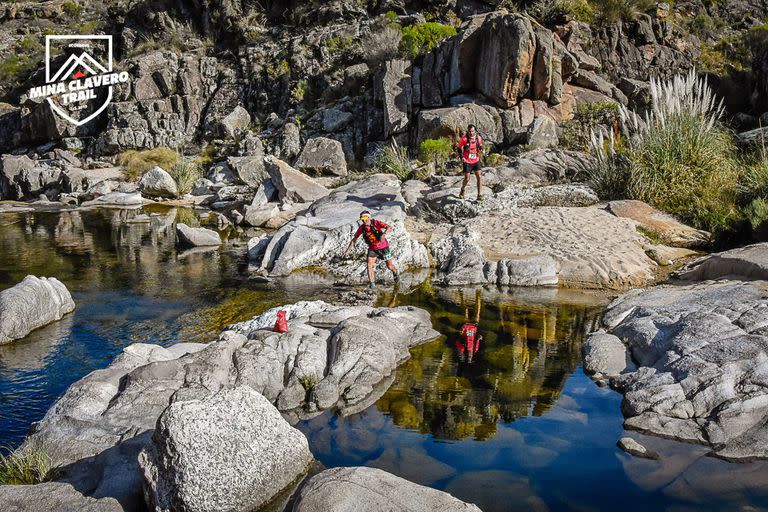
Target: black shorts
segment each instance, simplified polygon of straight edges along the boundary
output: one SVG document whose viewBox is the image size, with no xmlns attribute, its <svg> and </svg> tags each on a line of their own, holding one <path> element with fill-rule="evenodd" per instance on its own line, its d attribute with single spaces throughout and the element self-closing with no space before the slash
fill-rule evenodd
<svg viewBox="0 0 768 512">
<path fill-rule="evenodd" d="M 371 249 L 368 250 L 367 256 L 370 257 L 380 258 L 386 261 L 392 258 L 390 251 L 388 247 L 377 250 Z"/>
<path fill-rule="evenodd" d="M 463 165 L 463 172 L 465 173 L 476 172 L 481 170 L 481 166 L 479 161 L 475 163 L 468 163 L 464 162 Z"/>
</svg>

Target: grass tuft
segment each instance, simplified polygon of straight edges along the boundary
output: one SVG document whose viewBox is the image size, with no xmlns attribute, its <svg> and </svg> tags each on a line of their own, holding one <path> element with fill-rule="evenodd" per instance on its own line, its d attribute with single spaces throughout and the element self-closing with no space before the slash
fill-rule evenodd
<svg viewBox="0 0 768 512">
<path fill-rule="evenodd" d="M 177 161 L 178 155 L 176 151 L 170 148 L 163 147 L 146 150 L 128 150 L 122 153 L 119 158 L 119 164 L 123 169 L 123 176 L 128 181 L 134 182 L 139 180 L 144 174 L 155 166 L 158 166 L 167 171 L 173 168 Z"/>
<path fill-rule="evenodd" d="M 45 450 L 39 449 L 29 448 L 19 451 L 5 455 L 0 452 L 0 485 L 30 485 L 44 482 L 53 476 L 53 468 L 51 459 Z"/>
</svg>

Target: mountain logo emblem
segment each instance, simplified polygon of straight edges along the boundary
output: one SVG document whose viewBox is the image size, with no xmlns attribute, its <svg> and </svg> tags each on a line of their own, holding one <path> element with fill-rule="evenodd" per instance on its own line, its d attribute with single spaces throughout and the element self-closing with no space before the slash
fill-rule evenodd
<svg viewBox="0 0 768 512">
<path fill-rule="evenodd" d="M 113 44 L 111 35 L 47 35 L 45 44 L 46 84 L 41 92 L 57 115 L 79 127 L 94 119 L 107 108 L 113 97 L 113 85 L 119 81 L 111 77 L 112 73 Z"/>
</svg>

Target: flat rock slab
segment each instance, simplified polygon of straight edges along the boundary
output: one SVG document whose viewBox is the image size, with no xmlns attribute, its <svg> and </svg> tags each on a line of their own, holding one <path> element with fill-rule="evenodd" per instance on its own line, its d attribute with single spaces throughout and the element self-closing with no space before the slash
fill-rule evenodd
<svg viewBox="0 0 768 512">
<path fill-rule="evenodd" d="M 559 284 L 570 287 L 619 289 L 642 285 L 652 280 L 657 264 L 646 255 L 644 248 L 646 242 L 636 230 L 632 221 L 618 218 L 597 207 L 544 207 L 540 208 L 520 208 L 491 215 L 481 215 L 468 223 L 471 229 L 479 234 L 479 243 L 488 260 L 509 260 L 538 255 L 550 256 L 557 263 Z"/>
<path fill-rule="evenodd" d="M 660 286 L 645 290 L 632 290 L 612 303 L 604 316 L 604 323 L 610 330 L 613 340 L 623 340 L 628 354 L 637 366 L 637 371 L 625 371 L 612 379 L 612 384 L 625 394 L 622 405 L 625 427 L 673 439 L 709 445 L 716 456 L 731 460 L 747 461 L 758 458 L 768 458 L 768 282 L 708 281 L 686 285 Z M 588 346 L 598 340 L 589 339 Z"/>
<path fill-rule="evenodd" d="M 293 508 L 293 512 L 357 512 L 363 509 L 367 512 L 389 512 L 394 511 L 427 512 L 439 511 L 450 512 L 480 512 L 480 508 L 473 504 L 463 502 L 447 493 L 416 484 L 376 468 L 362 467 L 347 468 L 341 467 L 327 470 L 315 476 L 303 487 Z"/>
<path fill-rule="evenodd" d="M 759 243 L 707 256 L 694 262 L 678 274 L 681 279 L 693 281 L 724 278 L 768 280 L 768 243 Z"/>
<path fill-rule="evenodd" d="M 0 292 L 0 344 L 8 343 L 16 339 L 22 338 L 35 329 L 61 319 L 66 314 L 72 312 L 75 308 L 75 303 L 65 285 L 55 278 L 40 278 L 33 276 L 27 276 L 21 283 Z"/>
<path fill-rule="evenodd" d="M 0 486 L 0 509 L 4 512 L 43 512 L 60 511 L 97 512 L 125 512 L 123 506 L 113 498 L 107 497 L 98 499 L 84 496 L 69 484 L 58 482 L 49 482 L 36 485 L 6 485 Z"/>
<path fill-rule="evenodd" d="M 694 248 L 706 246 L 709 242 L 710 233 L 693 228 L 680 222 L 670 215 L 660 211 L 641 201 L 635 200 L 618 200 L 609 202 L 608 207 L 610 212 L 619 217 L 632 219 L 637 222 L 640 227 L 660 237 L 666 245 L 685 248 Z"/>
</svg>

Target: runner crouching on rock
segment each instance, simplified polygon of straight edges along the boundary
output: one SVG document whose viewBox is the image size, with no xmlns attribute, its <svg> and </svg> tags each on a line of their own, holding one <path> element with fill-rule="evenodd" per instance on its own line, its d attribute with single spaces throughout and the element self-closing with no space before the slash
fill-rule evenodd
<svg viewBox="0 0 768 512">
<path fill-rule="evenodd" d="M 392 271 L 395 282 L 399 282 L 399 273 L 392 260 L 391 254 L 389 250 L 389 243 L 386 238 L 386 234 L 391 230 L 391 227 L 383 222 L 373 219 L 369 211 L 363 211 L 360 215 L 360 219 L 362 223 L 358 228 L 352 240 L 343 254 L 345 258 L 361 234 L 364 235 L 364 239 L 368 245 L 367 262 L 367 270 L 369 281 L 369 287 L 374 289 L 375 285 L 374 268 L 378 257 L 385 260 L 388 269 Z"/>
</svg>

